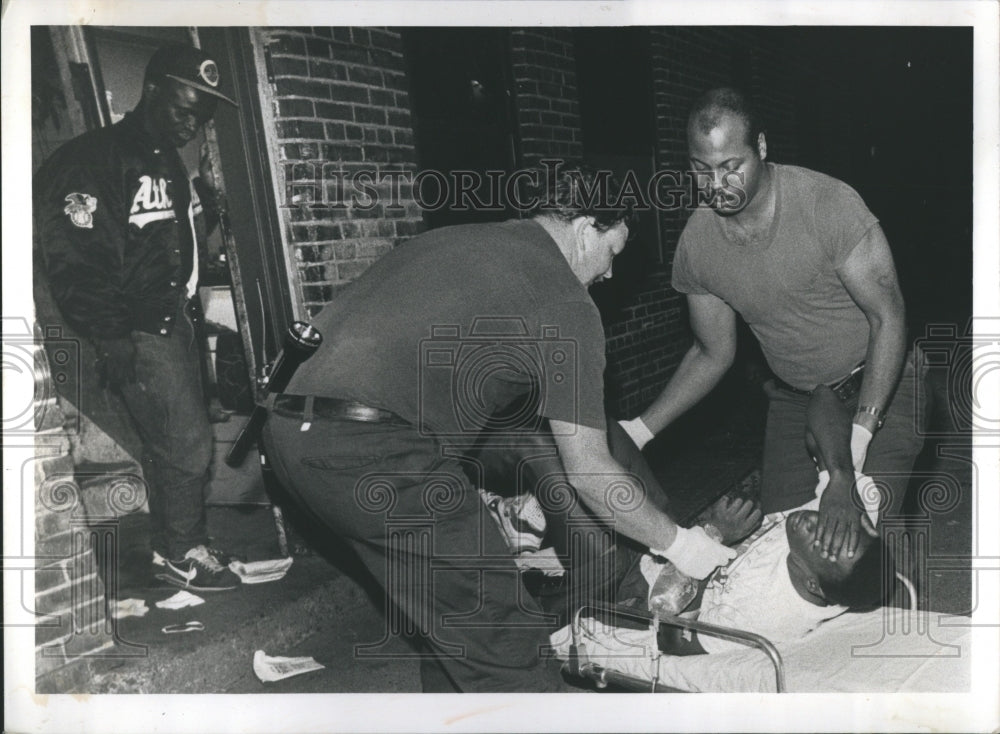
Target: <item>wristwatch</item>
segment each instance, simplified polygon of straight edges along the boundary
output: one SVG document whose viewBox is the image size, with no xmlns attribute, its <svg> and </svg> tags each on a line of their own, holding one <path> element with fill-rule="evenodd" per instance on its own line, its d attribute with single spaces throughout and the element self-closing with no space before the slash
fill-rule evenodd
<svg viewBox="0 0 1000 734">
<path fill-rule="evenodd" d="M 855 414 L 856 416 L 867 415 L 873 416 L 876 420 L 875 431 L 881 429 L 885 422 L 886 416 L 880 408 L 876 406 L 860 405 L 857 409 Z"/>
</svg>

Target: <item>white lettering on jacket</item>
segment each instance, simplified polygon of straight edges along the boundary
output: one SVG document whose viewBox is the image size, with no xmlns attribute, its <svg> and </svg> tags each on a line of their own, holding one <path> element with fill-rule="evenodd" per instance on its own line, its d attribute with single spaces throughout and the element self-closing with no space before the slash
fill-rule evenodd
<svg viewBox="0 0 1000 734">
<path fill-rule="evenodd" d="M 140 179 L 140 185 L 134 197 L 129 218 L 129 223 L 134 224 L 140 229 L 150 222 L 155 221 L 175 218 L 172 201 L 167 192 L 167 181 L 163 178 L 154 179 L 150 176 L 144 174 Z"/>
</svg>

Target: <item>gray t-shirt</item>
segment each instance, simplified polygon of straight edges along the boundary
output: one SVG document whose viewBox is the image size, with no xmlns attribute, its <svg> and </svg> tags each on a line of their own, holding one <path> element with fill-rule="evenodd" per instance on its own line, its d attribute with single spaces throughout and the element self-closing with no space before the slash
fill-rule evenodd
<svg viewBox="0 0 1000 734">
<path fill-rule="evenodd" d="M 513 403 L 520 406 L 503 426 L 532 425 L 532 415 L 605 430 L 603 375 L 605 364 L 605 338 L 599 312 L 550 235 L 534 220 L 448 227 L 424 233 L 389 252 L 343 290 L 313 321 L 324 338 L 321 348 L 294 374 L 287 393 L 352 399 L 393 412 L 445 440 L 462 441 L 476 434 L 496 411 Z"/>
<path fill-rule="evenodd" d="M 743 317 L 760 342 L 765 358 L 776 375 L 796 388 L 807 389 L 842 378 L 865 357 L 869 333 L 868 321 L 847 291 L 836 272 L 877 220 L 854 189 L 835 178 L 795 166 L 769 164 L 776 189 L 776 206 L 773 224 L 762 241 L 742 247 L 728 239 L 715 212 L 705 208 L 694 211 L 681 236 L 673 265 L 672 286 L 685 294 L 712 294 L 722 299 Z"/>
</svg>

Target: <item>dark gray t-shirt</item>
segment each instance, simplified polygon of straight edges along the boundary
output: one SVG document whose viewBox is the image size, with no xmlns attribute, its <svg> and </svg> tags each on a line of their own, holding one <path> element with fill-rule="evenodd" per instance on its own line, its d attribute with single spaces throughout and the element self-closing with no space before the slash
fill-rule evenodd
<svg viewBox="0 0 1000 734">
<path fill-rule="evenodd" d="M 322 347 L 299 369 L 287 389 L 287 393 L 347 398 L 391 411 L 445 439 L 450 435 L 462 440 L 477 432 L 494 411 L 514 401 L 528 399 L 521 412 L 604 430 L 603 375 L 605 364 L 605 339 L 599 311 L 548 233 L 537 223 L 529 220 L 483 225 L 465 225 L 430 231 L 405 243 L 380 259 L 344 290 L 312 321 L 324 338 Z"/>
<path fill-rule="evenodd" d="M 853 188 L 835 178 L 795 166 L 770 164 L 776 191 L 776 211 L 771 229 L 762 241 L 743 247 L 726 238 L 717 214 L 707 208 L 694 211 L 681 236 L 673 265 L 672 286 L 685 294 L 712 294 L 722 299 L 743 317 L 760 342 L 765 357 L 776 375 L 793 386 L 806 389 L 844 377 L 865 357 L 870 325 L 835 273 L 877 220 Z"/>
</svg>

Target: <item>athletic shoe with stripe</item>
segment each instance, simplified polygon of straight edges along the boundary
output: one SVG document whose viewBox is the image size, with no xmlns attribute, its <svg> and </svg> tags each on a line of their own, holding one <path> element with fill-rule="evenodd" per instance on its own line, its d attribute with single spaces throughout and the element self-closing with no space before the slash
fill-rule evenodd
<svg viewBox="0 0 1000 734">
<path fill-rule="evenodd" d="M 182 560 L 173 560 L 165 558 L 154 551 L 153 563 L 157 579 L 187 590 L 206 592 L 232 590 L 240 586 L 241 582 L 238 576 L 228 568 L 229 557 L 220 551 L 202 545 L 189 549 Z"/>
</svg>

